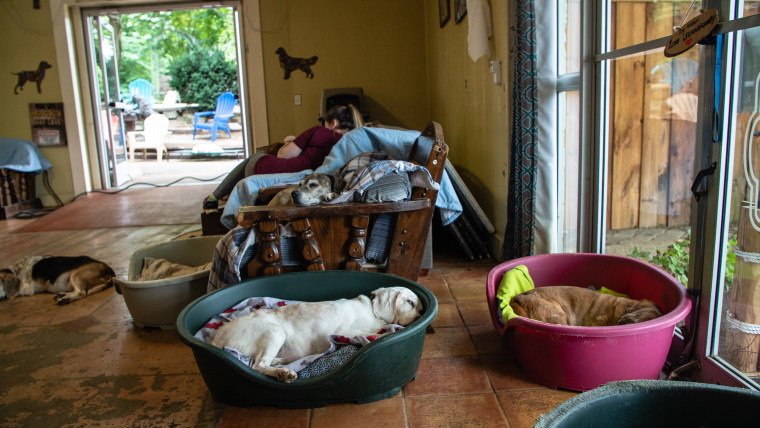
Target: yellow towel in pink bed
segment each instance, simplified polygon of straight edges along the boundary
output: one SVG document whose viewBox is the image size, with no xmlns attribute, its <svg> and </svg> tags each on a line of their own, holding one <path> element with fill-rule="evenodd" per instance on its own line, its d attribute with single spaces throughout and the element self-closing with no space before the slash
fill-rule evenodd
<svg viewBox="0 0 760 428">
<path fill-rule="evenodd" d="M 514 317 L 517 316 L 509 305 L 512 298 L 517 295 L 535 288 L 534 283 L 529 273 L 528 268 L 524 265 L 519 265 L 504 274 L 501 281 L 496 294 L 502 314 L 502 318 L 505 322 Z"/>
</svg>

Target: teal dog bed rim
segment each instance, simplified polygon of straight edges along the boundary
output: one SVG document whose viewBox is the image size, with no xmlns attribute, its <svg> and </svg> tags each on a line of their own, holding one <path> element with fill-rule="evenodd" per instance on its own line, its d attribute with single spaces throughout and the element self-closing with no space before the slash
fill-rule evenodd
<svg viewBox="0 0 760 428">
<path fill-rule="evenodd" d="M 429 290 L 417 283 L 391 274 L 372 272 L 348 271 L 326 271 L 322 272 L 298 272 L 255 278 L 224 288 L 216 290 L 197 299 L 183 309 L 177 319 L 177 329 L 181 340 L 196 352 L 195 346 L 202 348 L 218 359 L 220 364 L 231 363 L 231 368 L 240 375 L 253 379 L 268 387 L 285 390 L 296 390 L 322 387 L 333 378 L 339 379 L 365 359 L 368 352 L 396 345 L 400 342 L 410 340 L 418 334 L 425 334 L 426 328 L 436 317 L 438 310 L 437 299 Z M 362 347 L 341 366 L 325 374 L 305 379 L 298 379 L 291 383 L 284 383 L 254 370 L 221 349 L 194 337 L 195 332 L 201 328 L 203 324 L 196 326 L 188 326 L 187 318 L 207 299 L 212 299 L 216 294 L 228 292 L 231 287 L 239 287 L 261 280 L 282 280 L 300 282 L 316 275 L 334 276 L 337 282 L 343 277 L 354 280 L 358 275 L 373 276 L 380 284 L 382 279 L 389 279 L 397 283 L 393 286 L 405 286 L 417 294 L 424 306 L 422 316 L 401 330 L 379 338 L 371 343 Z M 317 299 L 291 299 L 293 300 L 314 301 L 333 300 L 327 297 Z M 281 295 L 273 295 L 268 297 L 287 299 Z M 283 286 L 283 294 L 287 295 L 287 286 Z M 356 296 L 367 293 L 357 292 Z M 263 296 L 246 296 L 250 297 L 265 297 Z M 239 302 L 231 302 L 231 306 Z M 397 284 L 402 281 L 406 284 Z M 219 313 L 227 309 L 223 308 Z"/>
</svg>

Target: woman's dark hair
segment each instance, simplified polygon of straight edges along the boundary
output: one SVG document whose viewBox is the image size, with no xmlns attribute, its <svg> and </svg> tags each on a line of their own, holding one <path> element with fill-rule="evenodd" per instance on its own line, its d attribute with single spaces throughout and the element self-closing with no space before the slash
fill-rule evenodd
<svg viewBox="0 0 760 428">
<path fill-rule="evenodd" d="M 337 105 L 327 111 L 325 118 L 322 119 L 323 124 L 331 122 L 335 119 L 337 119 L 339 124 L 338 128 L 350 130 L 358 126 L 362 126 L 361 117 L 358 113 L 358 110 L 352 105 L 347 106 Z"/>
</svg>

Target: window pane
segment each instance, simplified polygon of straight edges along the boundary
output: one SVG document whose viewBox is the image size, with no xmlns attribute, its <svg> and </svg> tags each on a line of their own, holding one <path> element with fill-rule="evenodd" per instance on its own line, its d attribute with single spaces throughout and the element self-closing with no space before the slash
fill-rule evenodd
<svg viewBox="0 0 760 428">
<path fill-rule="evenodd" d="M 580 0 L 560 0 L 558 3 L 558 38 L 558 75 L 580 72 Z"/>
<path fill-rule="evenodd" d="M 723 229 L 725 235 L 723 241 L 727 253 L 723 259 L 720 289 L 723 295 L 722 318 L 717 341 L 713 345 L 719 356 L 739 371 L 755 381 L 759 380 L 760 342 L 758 332 L 760 328 L 760 299 L 756 296 L 760 281 L 760 191 L 758 180 L 760 176 L 760 115 L 758 107 L 760 101 L 758 83 L 760 76 L 760 61 L 757 54 L 760 43 L 760 28 L 743 31 L 739 63 L 739 78 L 733 92 L 738 108 L 730 123 L 733 147 L 733 175 L 731 183 L 731 199 L 725 210 Z"/>
<path fill-rule="evenodd" d="M 744 5 L 743 14 L 742 16 L 748 16 L 755 15 L 759 13 L 760 13 L 760 1 L 754 0 L 750 1 L 745 1 Z"/>
<path fill-rule="evenodd" d="M 559 161 L 558 190 L 560 221 L 560 239 L 562 252 L 576 252 L 578 235 L 579 193 L 579 178 L 580 174 L 579 155 L 579 120 L 580 104 L 579 91 L 559 92 L 558 101 L 559 113 L 558 111 L 559 145 L 558 155 Z"/>
<path fill-rule="evenodd" d="M 618 49 L 672 35 L 674 31 L 674 26 L 680 26 L 684 22 L 684 17 L 688 11 L 687 21 L 698 15 L 701 2 L 697 2 L 688 13 L 692 1 L 676 0 L 644 1 L 612 0 L 610 7 L 610 43 L 611 49 Z"/>
<path fill-rule="evenodd" d="M 692 195 L 690 188 L 695 172 L 695 154 L 698 89 L 698 65 L 700 49 L 694 48 L 675 58 L 665 58 L 661 51 L 645 55 L 626 57 L 610 62 L 609 111 L 607 127 L 607 238 L 604 252 L 623 256 L 635 255 L 649 261 L 658 253 L 671 252 L 674 259 L 686 255 L 685 242 L 690 224 Z M 685 285 L 688 263 L 681 259 L 677 264 L 684 272 L 673 272 Z"/>
</svg>

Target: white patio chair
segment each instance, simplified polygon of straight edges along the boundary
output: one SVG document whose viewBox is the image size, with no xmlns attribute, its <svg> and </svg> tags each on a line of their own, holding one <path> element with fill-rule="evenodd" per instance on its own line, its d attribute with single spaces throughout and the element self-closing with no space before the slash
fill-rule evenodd
<svg viewBox="0 0 760 428">
<path fill-rule="evenodd" d="M 137 148 L 143 150 L 143 157 L 145 160 L 145 153 L 147 149 L 156 150 L 158 163 L 162 160 L 163 153 L 166 152 L 168 157 L 168 152 L 164 144 L 164 139 L 168 133 L 169 119 L 162 114 L 154 113 L 144 120 L 144 131 L 132 131 L 127 133 L 128 137 L 130 160 L 134 161 L 134 153 Z M 137 135 L 142 135 L 144 139 L 138 140 Z"/>
</svg>

